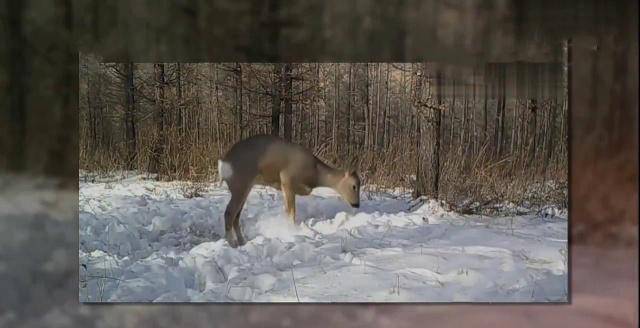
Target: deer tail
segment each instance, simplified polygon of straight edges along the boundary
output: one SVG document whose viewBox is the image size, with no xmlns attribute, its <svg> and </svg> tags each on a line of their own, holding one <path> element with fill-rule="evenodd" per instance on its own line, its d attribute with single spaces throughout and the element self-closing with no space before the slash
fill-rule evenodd
<svg viewBox="0 0 640 328">
<path fill-rule="evenodd" d="M 221 160 L 218 160 L 218 172 L 219 182 L 225 181 L 230 178 L 233 174 L 233 170 L 230 164 Z"/>
</svg>

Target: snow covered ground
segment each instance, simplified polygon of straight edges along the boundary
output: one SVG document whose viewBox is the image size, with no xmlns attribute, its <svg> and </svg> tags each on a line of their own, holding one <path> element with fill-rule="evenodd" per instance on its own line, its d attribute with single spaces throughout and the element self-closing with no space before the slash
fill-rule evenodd
<svg viewBox="0 0 640 328">
<path fill-rule="evenodd" d="M 142 175 L 110 181 L 86 182 L 80 178 L 79 213 L 80 300 L 85 302 L 414 302 L 566 302 L 568 297 L 567 244 L 567 213 L 562 211 L 507 217 L 468 216 L 448 211 L 434 200 L 415 207 L 399 193 L 363 193 L 359 210 L 350 209 L 329 189 L 316 189 L 311 196 L 296 198 L 298 215 L 295 226 L 285 216 L 280 191 L 266 187 L 254 187 L 240 216 L 247 244 L 236 249 L 230 247 L 224 239 L 223 213 L 230 196 L 225 185 L 208 185 L 202 197 L 184 198 L 184 183 L 147 181 Z"/>
</svg>

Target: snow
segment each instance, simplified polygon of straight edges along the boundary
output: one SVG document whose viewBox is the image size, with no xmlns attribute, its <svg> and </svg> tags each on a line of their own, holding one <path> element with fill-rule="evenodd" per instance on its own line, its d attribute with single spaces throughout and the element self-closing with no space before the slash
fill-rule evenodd
<svg viewBox="0 0 640 328">
<path fill-rule="evenodd" d="M 241 215 L 241 223 L 247 242 L 243 247 L 231 248 L 224 238 L 223 213 L 230 196 L 225 184 L 209 184 L 201 198 L 185 198 L 181 182 L 156 182 L 137 175 L 110 181 L 79 181 L 79 213 L 80 300 L 84 302 L 518 302 L 564 302 L 568 301 L 567 242 L 567 212 L 553 209 L 516 216 L 491 217 L 457 214 L 432 199 L 417 207 L 398 191 L 364 193 L 359 210 L 348 207 L 332 190 L 319 188 L 310 195 L 296 198 L 297 220 L 294 225 L 285 215 L 281 193 L 273 188 L 256 186 L 251 192 Z"/>
</svg>

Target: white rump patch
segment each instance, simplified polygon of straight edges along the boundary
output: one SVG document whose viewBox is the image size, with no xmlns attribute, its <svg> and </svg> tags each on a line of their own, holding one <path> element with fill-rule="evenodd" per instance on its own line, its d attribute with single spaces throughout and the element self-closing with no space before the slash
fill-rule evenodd
<svg viewBox="0 0 640 328">
<path fill-rule="evenodd" d="M 219 160 L 218 161 L 218 171 L 220 179 L 221 180 L 223 181 L 231 177 L 233 173 L 233 170 L 230 164 L 226 162 Z"/>
</svg>

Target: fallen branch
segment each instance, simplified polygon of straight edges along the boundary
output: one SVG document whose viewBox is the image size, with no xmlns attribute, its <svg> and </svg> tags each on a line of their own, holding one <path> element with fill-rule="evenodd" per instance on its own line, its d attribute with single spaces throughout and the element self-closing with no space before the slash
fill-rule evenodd
<svg viewBox="0 0 640 328">
<path fill-rule="evenodd" d="M 296 296 L 298 302 L 300 302 L 299 296 L 298 295 L 297 288 L 294 275 L 293 270 L 293 266 L 291 266 L 291 274 L 293 283 Z"/>
</svg>

